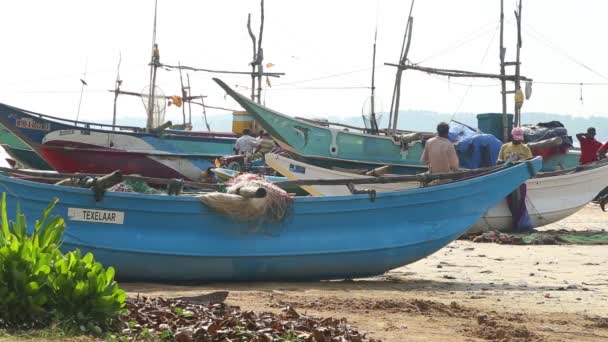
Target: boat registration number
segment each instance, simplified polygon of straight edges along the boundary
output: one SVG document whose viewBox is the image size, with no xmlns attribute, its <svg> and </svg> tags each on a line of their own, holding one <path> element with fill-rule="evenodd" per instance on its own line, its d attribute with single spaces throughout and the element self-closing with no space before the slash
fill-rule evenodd
<svg viewBox="0 0 608 342">
<path fill-rule="evenodd" d="M 46 131 L 50 131 L 50 124 L 48 123 L 42 123 L 36 122 L 30 119 L 17 119 L 16 122 L 16 127 L 29 129 L 36 130 Z"/>
<path fill-rule="evenodd" d="M 119 224 L 123 224 L 124 220 L 124 212 L 116 211 L 99 210 L 79 208 L 68 208 L 68 219 L 74 221 L 94 222 L 98 223 Z"/>
</svg>

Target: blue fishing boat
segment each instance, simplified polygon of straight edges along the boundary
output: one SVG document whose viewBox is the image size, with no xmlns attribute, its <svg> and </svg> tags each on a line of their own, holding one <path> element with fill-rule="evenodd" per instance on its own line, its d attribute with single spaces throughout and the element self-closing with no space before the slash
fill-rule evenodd
<svg viewBox="0 0 608 342">
<path fill-rule="evenodd" d="M 479 176 L 441 185 L 379 194 L 375 198 L 367 194 L 344 196 L 293 198 L 289 213 L 281 222 L 261 225 L 243 221 L 218 213 L 193 196 L 170 196 L 108 192 L 97 202 L 92 190 L 38 183 L 0 176 L 0 184 L 7 195 L 9 218 L 13 219 L 17 204 L 30 220 L 39 215 L 54 197 L 61 198 L 52 213 L 65 217 L 67 226 L 62 247 L 67 250 L 78 248 L 85 252 L 92 252 L 103 264 L 115 266 L 118 279 L 172 282 L 187 281 L 226 281 L 340 279 L 373 276 L 416 261 L 433 253 L 461 235 L 488 210 L 540 169 L 541 161 L 537 159 L 514 165 Z"/>
</svg>

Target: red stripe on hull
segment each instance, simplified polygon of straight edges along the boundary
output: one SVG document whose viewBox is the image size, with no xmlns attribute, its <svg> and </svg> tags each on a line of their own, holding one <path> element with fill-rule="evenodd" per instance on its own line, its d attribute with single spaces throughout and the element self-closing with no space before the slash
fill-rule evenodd
<svg viewBox="0 0 608 342">
<path fill-rule="evenodd" d="M 175 170 L 147 157 L 145 153 L 105 150 L 97 150 L 91 149 L 83 150 L 72 148 L 66 148 L 44 145 L 40 145 L 40 152 L 43 158 L 57 171 L 63 173 L 110 173 L 114 171 L 119 170 L 125 174 L 137 174 L 148 177 L 167 178 L 187 178 Z"/>
</svg>

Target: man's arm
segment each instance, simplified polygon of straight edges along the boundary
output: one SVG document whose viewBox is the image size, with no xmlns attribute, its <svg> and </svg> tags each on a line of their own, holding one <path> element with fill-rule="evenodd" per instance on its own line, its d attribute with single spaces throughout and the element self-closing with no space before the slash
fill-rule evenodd
<svg viewBox="0 0 608 342">
<path fill-rule="evenodd" d="M 531 150 L 527 144 L 523 145 L 525 146 L 525 150 L 524 159 L 531 159 L 533 156 Z"/>
<path fill-rule="evenodd" d="M 497 161 L 497 164 L 503 163 L 504 161 L 505 155 L 504 157 L 505 151 L 505 145 L 502 145 L 500 149 Z"/>
<path fill-rule="evenodd" d="M 421 158 L 422 163 L 426 165 L 429 165 L 429 160 L 428 143 L 427 143 L 424 148 Z"/>
<path fill-rule="evenodd" d="M 579 142 L 581 142 L 585 140 L 586 140 L 586 134 L 584 133 L 579 133 L 577 135 L 576 133 L 577 140 L 578 138 Z"/>
<path fill-rule="evenodd" d="M 459 169 L 459 159 L 458 157 L 455 149 L 454 146 L 450 146 L 452 147 L 449 150 L 449 164 L 450 170 L 454 171 L 458 171 Z"/>
<path fill-rule="evenodd" d="M 599 148 L 597 152 L 597 156 L 598 160 L 601 159 L 605 159 L 608 151 L 608 142 L 606 142 Z"/>
</svg>

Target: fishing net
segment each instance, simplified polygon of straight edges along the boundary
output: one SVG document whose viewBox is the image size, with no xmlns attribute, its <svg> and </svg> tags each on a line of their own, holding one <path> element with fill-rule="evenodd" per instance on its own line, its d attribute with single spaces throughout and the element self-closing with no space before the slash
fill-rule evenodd
<svg viewBox="0 0 608 342">
<path fill-rule="evenodd" d="M 149 186 L 146 182 L 138 180 L 126 180 L 108 189 L 108 191 L 115 192 L 124 192 L 150 194 L 160 194 L 163 192 Z"/>
<path fill-rule="evenodd" d="M 260 176 L 252 174 L 242 174 L 226 183 L 226 193 L 215 192 L 199 196 L 200 200 L 209 207 L 227 216 L 229 216 L 238 220 L 259 223 L 274 223 L 282 221 L 285 217 L 291 205 L 292 199 L 284 190 L 269 182 Z M 266 190 L 266 196 L 262 198 L 250 198 L 238 195 L 239 189 L 244 187 L 260 187 Z"/>
</svg>

